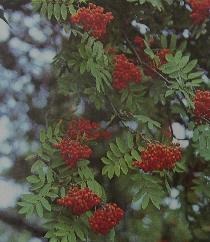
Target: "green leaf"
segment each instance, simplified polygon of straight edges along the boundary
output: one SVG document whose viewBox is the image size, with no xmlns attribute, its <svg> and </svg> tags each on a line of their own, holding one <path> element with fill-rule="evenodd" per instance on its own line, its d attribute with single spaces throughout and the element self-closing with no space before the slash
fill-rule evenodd
<svg viewBox="0 0 210 242">
<path fill-rule="evenodd" d="M 182 58 L 179 62 L 178 64 L 180 69 L 184 68 L 187 64 L 188 63 L 190 58 L 188 57 L 190 56 L 186 56 L 182 57 Z M 183 70 L 182 71 L 183 73 Z"/>
<path fill-rule="evenodd" d="M 188 75 L 188 79 L 194 79 L 202 76 L 203 74 L 203 72 L 202 71 L 198 72 L 191 73 Z"/>
<path fill-rule="evenodd" d="M 50 2 L 48 5 L 47 10 L 48 16 L 48 18 L 50 21 L 53 15 L 54 7 L 53 3 Z"/>
<path fill-rule="evenodd" d="M 42 1 L 40 0 L 32 0 L 33 11 L 35 11 L 35 12 L 40 10 L 40 9 L 42 5 Z"/>
<path fill-rule="evenodd" d="M 30 161 L 35 159 L 37 156 L 36 154 L 30 154 L 32 155 L 28 155 L 25 159 L 26 161 Z"/>
<path fill-rule="evenodd" d="M 175 50 L 176 49 L 177 37 L 174 33 L 171 37 L 170 46 L 169 48 L 172 50 Z"/>
<path fill-rule="evenodd" d="M 108 159 L 105 157 L 104 157 L 101 159 L 104 164 L 108 165 L 114 162 L 111 161 L 113 160 Z"/>
<path fill-rule="evenodd" d="M 36 195 L 30 194 L 25 194 L 22 196 L 22 200 L 25 201 L 32 203 L 32 204 L 36 202 L 38 198 L 37 197 Z"/>
<path fill-rule="evenodd" d="M 137 190 L 136 194 L 134 196 L 133 201 L 140 201 L 141 203 L 141 207 L 144 209 L 148 206 L 150 201 L 155 207 L 159 209 L 160 208 L 160 204 L 164 197 L 165 197 L 165 193 L 162 187 L 161 181 L 158 177 L 152 176 L 149 174 L 144 174 L 140 173 L 132 176 L 132 180 L 139 186 L 136 186 L 136 190 Z"/>
<path fill-rule="evenodd" d="M 193 60 L 191 61 L 186 65 L 182 71 L 184 72 L 182 73 L 188 73 L 193 70 L 196 66 L 198 61 L 197 60 Z"/>
<path fill-rule="evenodd" d="M 32 175 L 34 176 L 28 176 L 26 179 L 28 182 L 34 184 L 32 183 L 36 183 L 40 182 L 40 180 L 37 176 Z"/>
<path fill-rule="evenodd" d="M 161 47 L 163 48 L 167 48 L 168 46 L 167 39 L 166 35 L 161 35 Z"/>
<path fill-rule="evenodd" d="M 53 132 L 51 127 L 50 126 L 47 130 L 47 137 L 50 141 L 53 137 Z"/>
<path fill-rule="evenodd" d="M 76 242 L 77 241 L 75 233 L 72 231 L 71 231 L 68 236 L 69 241 L 72 242 Z"/>
<path fill-rule="evenodd" d="M 125 159 L 121 158 L 119 161 L 120 167 L 124 175 L 125 173 L 125 176 L 128 172 L 128 167 L 126 163 Z"/>
<path fill-rule="evenodd" d="M 125 153 L 127 149 L 126 145 L 125 144 L 125 143 L 122 138 L 117 137 L 116 140 L 117 145 L 121 153 Z"/>
<path fill-rule="evenodd" d="M 115 170 L 114 172 L 114 169 L 111 167 L 109 167 L 108 174 L 108 178 L 111 179 L 113 178 Z"/>
<path fill-rule="evenodd" d="M 118 146 L 113 143 L 110 143 L 109 145 L 111 150 L 114 154 L 116 157 L 121 157 L 121 153 L 118 147 L 116 147 Z"/>
<path fill-rule="evenodd" d="M 60 3 L 55 3 L 54 6 L 54 15 L 57 21 L 59 21 L 61 17 L 61 8 L 59 4 Z"/>
<path fill-rule="evenodd" d="M 74 226 L 74 231 L 76 234 L 78 238 L 79 236 L 79 239 L 83 240 L 81 241 L 85 240 L 85 236 L 83 232 L 78 226 Z"/>
<path fill-rule="evenodd" d="M 41 15 L 44 16 L 47 14 L 47 3 L 45 0 L 42 4 L 42 6 L 40 12 Z"/>
<path fill-rule="evenodd" d="M 114 167 L 114 171 L 117 177 L 119 177 L 120 176 L 120 172 L 121 168 L 119 164 L 117 162 Z"/>
<path fill-rule="evenodd" d="M 141 202 L 142 209 L 146 209 L 149 203 L 150 199 L 148 195 L 146 195 L 143 197 L 142 204 Z"/>
<path fill-rule="evenodd" d="M 110 160 L 115 161 L 119 159 L 110 151 L 107 152 L 107 156 Z"/>
<path fill-rule="evenodd" d="M 133 136 L 129 131 L 127 134 L 127 138 L 128 146 L 131 150 L 132 149 L 134 144 L 133 140 Z"/>
<path fill-rule="evenodd" d="M 41 203 L 46 210 L 51 211 L 51 206 L 49 202 L 47 200 L 47 198 L 46 200 L 43 196 L 40 200 Z"/>
<path fill-rule="evenodd" d="M 43 161 L 39 160 L 38 160 L 32 165 L 31 170 L 32 173 L 36 172 L 40 169 L 44 167 L 45 167 L 45 163 Z"/>
<path fill-rule="evenodd" d="M 140 157 L 139 153 L 135 150 L 133 149 L 131 152 L 132 157 L 136 160 L 138 161 L 140 158 Z"/>
<path fill-rule="evenodd" d="M 43 208 L 40 202 L 38 202 L 35 204 L 35 208 L 37 213 L 39 217 L 43 217 Z"/>
<path fill-rule="evenodd" d="M 43 144 L 46 140 L 46 134 L 44 129 L 41 129 L 40 134 L 40 140 Z"/>
<path fill-rule="evenodd" d="M 68 10 L 66 5 L 65 4 L 64 2 L 61 6 L 61 13 L 63 20 L 66 20 L 68 15 Z"/>
</svg>

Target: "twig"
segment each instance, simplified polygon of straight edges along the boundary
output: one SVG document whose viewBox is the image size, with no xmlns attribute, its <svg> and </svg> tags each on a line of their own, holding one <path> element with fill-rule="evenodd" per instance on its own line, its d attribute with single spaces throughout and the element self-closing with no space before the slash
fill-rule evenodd
<svg viewBox="0 0 210 242">
<path fill-rule="evenodd" d="M 136 57 L 139 64 L 144 66 L 146 67 L 155 73 L 164 81 L 167 86 L 171 84 L 169 80 L 158 71 L 150 66 L 150 65 L 143 61 L 142 60 L 135 48 L 130 41 L 127 36 L 126 33 L 123 32 L 123 34 L 130 50 L 131 50 Z M 185 105 L 182 100 L 177 93 L 176 95 L 175 93 L 176 97 L 184 109 L 186 113 L 187 115 L 188 113 L 188 111 Z"/>
</svg>

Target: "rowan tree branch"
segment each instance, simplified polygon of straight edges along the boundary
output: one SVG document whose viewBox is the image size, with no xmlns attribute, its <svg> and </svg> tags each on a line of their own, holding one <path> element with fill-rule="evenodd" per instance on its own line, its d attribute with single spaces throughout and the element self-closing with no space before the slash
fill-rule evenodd
<svg viewBox="0 0 210 242">
<path fill-rule="evenodd" d="M 44 235 L 45 235 L 47 231 L 43 228 L 37 225 L 38 224 L 33 224 L 28 222 L 21 217 L 15 213 L 4 211 L 0 210 L 0 220 L 4 223 L 5 223 L 11 226 L 17 230 L 20 231 L 26 230 L 30 232 L 33 236 L 41 238 L 43 238 L 43 241 L 45 241 L 44 239 Z"/>
<path fill-rule="evenodd" d="M 133 53 L 136 57 L 139 64 L 144 66 L 146 67 L 158 75 L 164 82 L 167 86 L 171 84 L 170 81 L 157 70 L 154 68 L 153 68 L 148 64 L 141 59 L 138 53 L 135 48 L 130 41 L 126 34 L 126 33 L 123 32 L 124 37 L 129 48 Z M 181 106 L 182 106 L 188 116 L 188 111 L 184 103 L 183 102 L 183 101 L 178 94 L 175 94 L 177 99 L 179 102 Z"/>
</svg>

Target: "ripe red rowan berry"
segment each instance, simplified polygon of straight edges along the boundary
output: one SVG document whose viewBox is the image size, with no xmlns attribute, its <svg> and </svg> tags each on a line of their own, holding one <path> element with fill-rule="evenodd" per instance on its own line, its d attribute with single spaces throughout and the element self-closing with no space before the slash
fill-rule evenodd
<svg viewBox="0 0 210 242">
<path fill-rule="evenodd" d="M 141 80 L 141 73 L 137 66 L 136 66 L 131 62 L 130 62 L 124 54 L 120 54 L 122 55 L 116 55 L 114 59 L 114 65 L 113 80 L 113 84 L 112 84 L 115 89 L 120 90 L 124 89 L 128 87 L 129 83 L 139 83 Z"/>
<path fill-rule="evenodd" d="M 74 187 L 72 188 L 71 188 L 66 196 L 62 198 L 57 200 L 57 204 L 70 208 L 73 214 L 76 215 L 80 215 L 91 209 L 96 206 L 100 204 L 101 200 L 101 198 L 99 197 L 92 191 L 88 188 L 84 188 Z"/>
<path fill-rule="evenodd" d="M 177 161 L 181 160 L 182 155 L 180 147 L 178 145 L 168 146 L 159 143 L 155 143 L 153 144 L 148 144 L 148 145 L 145 150 L 144 149 L 141 153 L 141 161 L 135 161 L 133 162 L 133 166 L 140 168 L 146 172 L 148 172 L 158 170 L 160 171 L 166 169 L 173 169 Z"/>
<path fill-rule="evenodd" d="M 143 40 L 143 38 L 139 36 L 135 36 L 134 41 L 133 41 L 137 47 L 143 49 L 141 48 L 145 48 L 144 38 Z"/>
<path fill-rule="evenodd" d="M 79 118 L 81 119 L 75 119 L 70 122 L 68 126 L 68 130 L 67 133 L 70 138 L 74 140 L 86 140 L 86 141 L 102 139 L 110 138 L 111 134 L 109 131 L 102 129 L 101 129 L 99 124 L 83 118 Z"/>
<path fill-rule="evenodd" d="M 189 3 L 192 9 L 191 17 L 192 21 L 196 24 L 201 24 L 209 17 L 210 13 L 210 0 L 188 0 Z"/>
<path fill-rule="evenodd" d="M 108 203 L 103 207 L 95 211 L 93 215 L 89 218 L 89 223 L 91 228 L 95 233 L 99 233 L 103 235 L 107 234 L 110 230 L 116 226 L 123 217 L 124 215 L 124 211 L 115 204 L 113 203 Z"/>
<path fill-rule="evenodd" d="M 79 143 L 78 141 L 72 140 L 71 139 L 67 137 L 62 139 L 59 144 L 56 144 L 55 147 L 59 149 L 62 157 L 63 159 L 70 168 L 74 168 L 76 165 L 78 160 L 83 159 L 87 159 L 91 156 L 92 152 L 92 150 L 86 145 Z"/>
<path fill-rule="evenodd" d="M 72 16 L 70 20 L 72 24 L 78 24 L 82 25 L 84 30 L 88 32 L 89 30 L 93 36 L 98 39 L 100 39 L 104 37 L 106 33 L 107 26 L 113 19 L 114 18 L 111 12 L 104 12 L 104 8 L 99 6 L 93 5 L 95 4 L 90 3 L 86 8 L 84 7 L 80 8 L 75 15 Z"/>
<path fill-rule="evenodd" d="M 194 100 L 194 104 L 195 108 L 194 109 L 194 113 L 196 120 L 198 123 L 205 122 L 205 120 L 210 120 L 210 91 L 205 91 L 197 90 L 195 94 Z"/>
</svg>

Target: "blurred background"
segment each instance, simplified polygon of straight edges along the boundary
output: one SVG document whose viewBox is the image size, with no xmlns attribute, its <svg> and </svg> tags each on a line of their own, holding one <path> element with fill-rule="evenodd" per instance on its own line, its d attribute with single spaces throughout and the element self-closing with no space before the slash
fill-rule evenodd
<svg viewBox="0 0 210 242">
<path fill-rule="evenodd" d="M 25 182 L 25 178 L 30 170 L 30 165 L 24 158 L 29 153 L 37 149 L 38 145 L 38 134 L 41 127 L 46 124 L 51 95 L 50 88 L 54 81 L 51 72 L 50 65 L 61 41 L 59 26 L 53 26 L 37 13 L 33 13 L 29 1 L 21 0 L 0 1 L 0 8 L 4 10 L 5 16 L 9 23 L 9 26 L 0 18 L 0 242 L 38 242 L 43 240 L 38 239 L 44 232 L 40 229 L 36 220 L 29 222 L 18 215 L 16 210 L 15 205 L 21 194 L 26 192 L 28 188 Z"/>
</svg>

